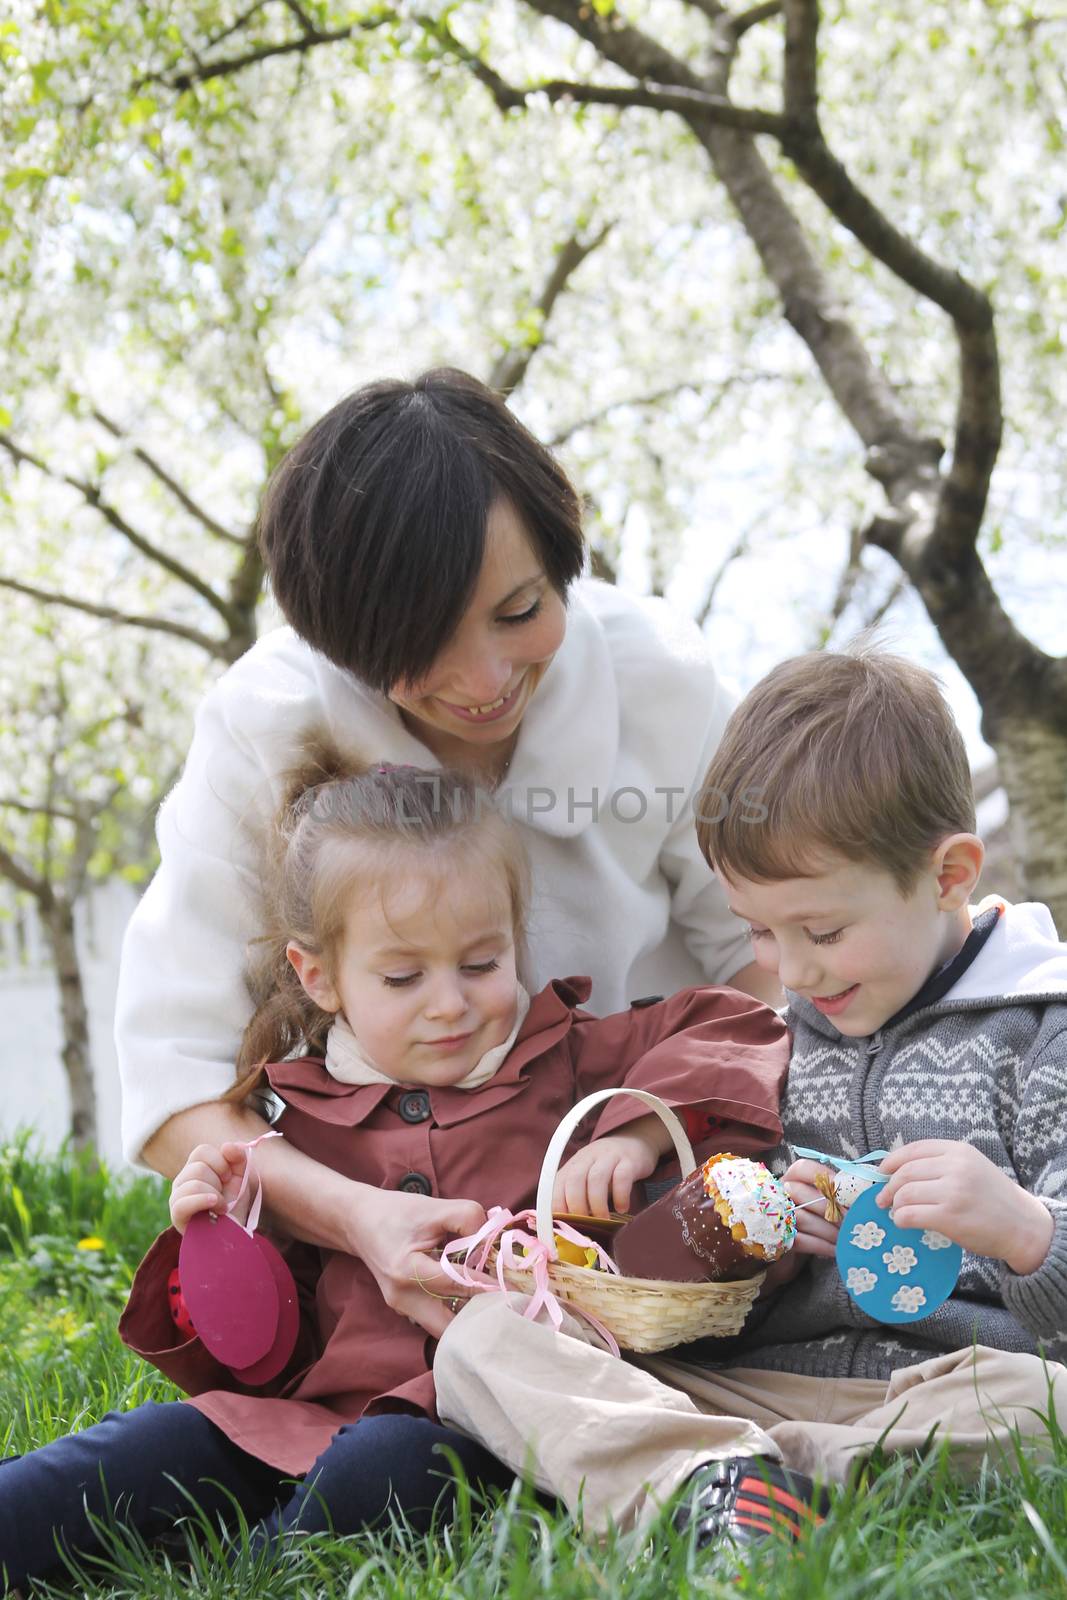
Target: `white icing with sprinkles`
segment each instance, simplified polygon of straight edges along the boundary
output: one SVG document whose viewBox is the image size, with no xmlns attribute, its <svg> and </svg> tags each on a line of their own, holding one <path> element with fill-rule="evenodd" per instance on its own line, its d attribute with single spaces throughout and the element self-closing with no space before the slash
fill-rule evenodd
<svg viewBox="0 0 1067 1600">
<path fill-rule="evenodd" d="M 776 1259 L 792 1246 L 796 1233 L 796 1207 L 786 1190 L 763 1163 L 739 1157 L 728 1160 L 714 1160 L 703 1165 L 702 1173 L 706 1190 L 716 1189 L 726 1203 L 730 1225 L 743 1224 L 748 1241 L 758 1244 L 766 1253 L 767 1259 Z"/>
</svg>

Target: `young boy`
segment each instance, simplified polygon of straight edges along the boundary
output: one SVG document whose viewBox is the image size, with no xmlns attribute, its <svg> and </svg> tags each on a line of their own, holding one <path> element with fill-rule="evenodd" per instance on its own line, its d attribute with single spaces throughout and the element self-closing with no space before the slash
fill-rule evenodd
<svg viewBox="0 0 1067 1600">
<path fill-rule="evenodd" d="M 837 1230 L 819 1206 L 798 1212 L 798 1244 L 768 1275 L 768 1291 L 737 1340 L 683 1352 L 690 1360 L 611 1359 L 569 1318 L 566 1337 L 519 1317 L 500 1295 L 476 1296 L 441 1341 L 435 1371 L 441 1419 L 473 1433 L 498 1455 L 575 1508 L 581 1501 L 587 1525 L 645 1523 L 683 1486 L 678 1522 L 694 1521 L 699 1542 L 793 1534 L 824 1506 L 811 1480 L 842 1481 L 871 1448 L 919 1450 L 934 1431 L 965 1468 L 1013 1450 L 1016 1433 L 1036 1454 L 1049 1447 L 1045 1419 L 1054 1405 L 1067 1414 L 1067 956 L 1044 906 L 968 907 L 983 861 L 964 744 L 932 675 L 903 659 L 869 650 L 804 656 L 774 669 L 733 713 L 696 807 L 699 845 L 752 934 L 754 957 L 785 986 L 793 1045 L 783 1118 L 786 1143 L 852 1159 L 884 1148 L 882 1203 L 900 1226 L 938 1230 L 965 1250 L 957 1289 L 937 1311 L 905 1328 L 873 1321 L 845 1291 L 833 1258 Z M 817 1164 L 782 1149 L 769 1159 L 799 1202 L 817 1199 Z"/>
</svg>

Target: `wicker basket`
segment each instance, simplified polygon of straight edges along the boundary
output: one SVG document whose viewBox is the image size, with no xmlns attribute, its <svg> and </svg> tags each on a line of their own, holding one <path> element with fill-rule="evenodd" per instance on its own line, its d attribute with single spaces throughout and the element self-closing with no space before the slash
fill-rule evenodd
<svg viewBox="0 0 1067 1600">
<path fill-rule="evenodd" d="M 628 1277 L 550 1259 L 547 1278 L 555 1298 L 588 1313 L 610 1330 L 622 1349 L 649 1354 L 707 1336 L 727 1336 L 738 1333 L 763 1281 L 764 1273 L 741 1281 L 685 1283 Z M 560 1159 L 577 1125 L 594 1106 L 618 1094 L 632 1095 L 661 1117 L 673 1141 L 684 1179 L 696 1169 L 692 1147 L 679 1118 L 659 1098 L 643 1090 L 614 1088 L 598 1091 L 579 1102 L 560 1123 L 546 1151 L 540 1175 L 536 1204 L 537 1234 L 553 1259 L 555 1255 L 552 1196 Z M 529 1293 L 533 1291 L 533 1272 L 507 1268 L 504 1277 L 513 1288 Z"/>
</svg>

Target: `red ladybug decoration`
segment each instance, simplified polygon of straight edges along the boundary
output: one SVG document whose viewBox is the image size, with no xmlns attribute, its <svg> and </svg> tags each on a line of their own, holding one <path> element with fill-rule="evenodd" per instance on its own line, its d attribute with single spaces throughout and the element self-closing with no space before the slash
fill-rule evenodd
<svg viewBox="0 0 1067 1600">
<path fill-rule="evenodd" d="M 168 1305 L 172 1321 L 185 1342 L 196 1337 L 196 1330 L 183 1297 L 180 1283 L 179 1268 L 175 1267 L 170 1273 L 168 1279 Z"/>
</svg>

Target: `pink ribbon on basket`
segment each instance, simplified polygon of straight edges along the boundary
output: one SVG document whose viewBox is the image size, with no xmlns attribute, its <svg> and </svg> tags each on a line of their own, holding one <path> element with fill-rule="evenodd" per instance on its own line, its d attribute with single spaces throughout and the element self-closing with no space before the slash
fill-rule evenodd
<svg viewBox="0 0 1067 1600">
<path fill-rule="evenodd" d="M 450 1242 L 441 1252 L 440 1265 L 444 1274 L 461 1286 L 477 1292 L 507 1292 L 506 1271 L 532 1272 L 535 1289 L 521 1315 L 532 1321 L 544 1308 L 557 1332 L 562 1324 L 563 1310 L 549 1283 L 548 1268 L 557 1256 L 536 1236 L 536 1213 L 531 1209 L 515 1214 L 500 1206 L 489 1209 L 486 1222 L 473 1234 Z M 620 1269 L 600 1245 L 569 1225 L 559 1221 L 552 1222 L 555 1233 L 584 1249 L 593 1248 L 602 1269 L 618 1275 Z M 619 1345 L 609 1329 L 591 1313 L 571 1303 L 567 1309 L 585 1319 L 599 1335 L 613 1356 L 620 1356 Z M 488 1257 L 496 1249 L 495 1275 L 487 1271 Z"/>
</svg>

